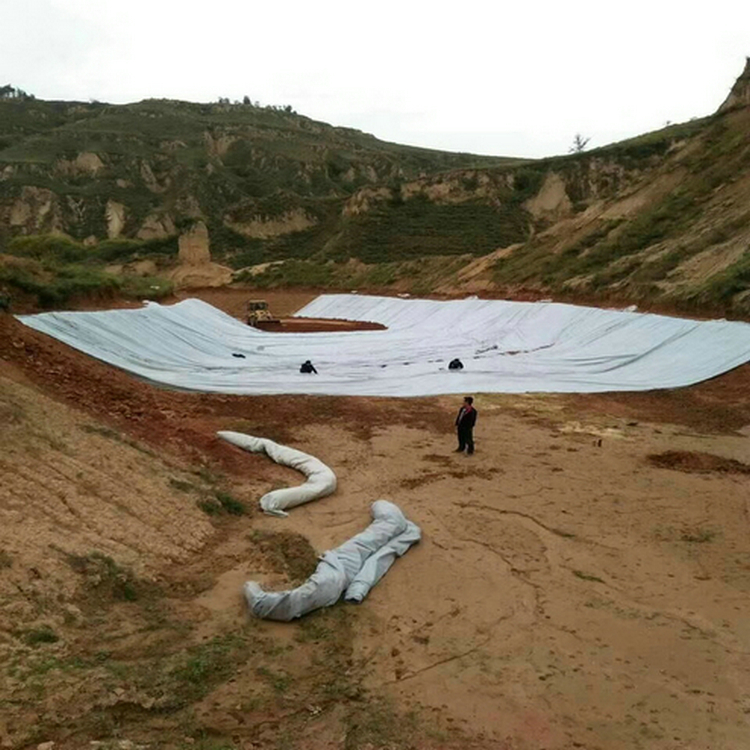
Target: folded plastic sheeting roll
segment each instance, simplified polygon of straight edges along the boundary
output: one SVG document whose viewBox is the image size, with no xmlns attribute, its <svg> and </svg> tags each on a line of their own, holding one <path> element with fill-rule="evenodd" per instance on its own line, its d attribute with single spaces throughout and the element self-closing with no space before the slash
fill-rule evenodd
<svg viewBox="0 0 750 750">
<path fill-rule="evenodd" d="M 318 459 L 301 451 L 278 444 L 271 440 L 231 431 L 218 431 L 217 436 L 245 450 L 255 453 L 264 453 L 275 462 L 292 468 L 304 474 L 308 479 L 303 485 L 271 491 L 260 499 L 261 508 L 268 514 L 279 516 L 288 516 L 285 510 L 331 494 L 336 490 L 337 484 L 336 476 L 330 468 Z"/>
<path fill-rule="evenodd" d="M 343 595 L 347 601 L 360 602 L 366 597 L 370 590 L 386 573 L 397 557 L 401 556 L 422 537 L 418 526 L 407 520 L 399 508 L 387 500 L 376 500 L 371 507 L 373 521 L 368 528 L 339 547 L 324 554 L 314 574 L 302 585 L 295 589 L 279 592 L 264 591 L 257 582 L 247 582 L 244 587 L 245 597 L 252 612 L 260 618 L 287 621 L 297 618 L 313 610 L 335 604 Z"/>
</svg>

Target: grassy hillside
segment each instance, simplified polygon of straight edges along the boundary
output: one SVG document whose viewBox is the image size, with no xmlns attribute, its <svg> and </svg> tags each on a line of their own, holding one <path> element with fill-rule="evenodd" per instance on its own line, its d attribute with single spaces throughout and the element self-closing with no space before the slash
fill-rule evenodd
<svg viewBox="0 0 750 750">
<path fill-rule="evenodd" d="M 151 100 L 124 106 L 24 100 L 0 100 L 0 206 L 0 226 L 6 235 L 62 230 L 74 238 L 147 235 L 144 225 L 149 216 L 163 223 L 158 233 L 169 234 L 186 219 L 204 218 L 213 232 L 252 216 L 267 220 L 298 209 L 316 223 L 332 201 L 344 199 L 360 187 L 394 179 L 410 178 L 462 166 L 499 164 L 509 160 L 443 152 L 389 144 L 361 132 L 316 122 L 286 109 L 237 104 L 198 104 L 161 100 Z M 107 222 L 107 202 L 122 205 L 122 227 L 114 228 Z"/>
<path fill-rule="evenodd" d="M 746 201 L 750 187 L 750 141 L 746 138 L 750 114 L 746 109 L 691 124 L 658 157 L 651 168 L 636 176 L 631 186 L 609 195 L 591 190 L 571 212 L 492 265 L 491 278 L 497 288 L 527 287 L 559 295 L 584 295 L 641 302 L 658 300 L 687 309 L 722 309 L 742 315 L 750 312 L 748 289 L 750 258 L 750 204 Z M 571 194 L 576 188 L 569 181 L 570 164 L 577 163 L 581 171 L 597 170 L 597 160 L 616 158 L 621 164 L 624 148 L 654 148 L 659 142 L 653 135 L 608 149 L 592 152 L 567 163 L 549 166 L 561 171 Z"/>
<path fill-rule="evenodd" d="M 239 278 L 259 287 L 293 285 L 452 293 L 469 292 L 646 304 L 750 317 L 750 115 L 741 76 L 730 106 L 723 106 L 717 114 L 583 153 L 535 161 L 453 154 L 383 143 L 370 135 L 313 121 L 286 108 L 259 107 L 251 104 L 195 104 L 162 100 L 121 106 L 0 99 L 0 252 L 34 261 L 39 275 L 54 279 L 73 262 L 90 274 L 104 272 L 108 264 L 153 260 L 152 272 L 175 264 L 178 234 L 199 218 L 207 223 L 214 259 L 237 270 L 271 263 L 267 268 L 241 272 Z M 71 238 L 66 250 L 49 252 L 48 234 Z M 7 285 L 18 284 L 18 262 L 0 272 Z"/>
</svg>

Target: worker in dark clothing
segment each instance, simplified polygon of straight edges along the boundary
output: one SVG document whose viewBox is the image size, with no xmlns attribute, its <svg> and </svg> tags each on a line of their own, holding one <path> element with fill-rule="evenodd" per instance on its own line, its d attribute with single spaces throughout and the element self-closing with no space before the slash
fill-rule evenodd
<svg viewBox="0 0 750 750">
<path fill-rule="evenodd" d="M 306 360 L 300 367 L 300 373 L 311 373 L 318 374 L 317 371 L 313 365 L 310 360 Z"/>
<path fill-rule="evenodd" d="M 463 405 L 458 413 L 455 423 L 457 429 L 458 447 L 455 452 L 462 452 L 466 449 L 467 454 L 470 455 L 474 453 L 473 429 L 476 422 L 477 412 L 473 405 L 473 398 L 470 396 L 465 396 Z"/>
<path fill-rule="evenodd" d="M 450 370 L 460 370 L 464 368 L 463 363 L 457 357 L 449 363 L 448 368 Z"/>
</svg>

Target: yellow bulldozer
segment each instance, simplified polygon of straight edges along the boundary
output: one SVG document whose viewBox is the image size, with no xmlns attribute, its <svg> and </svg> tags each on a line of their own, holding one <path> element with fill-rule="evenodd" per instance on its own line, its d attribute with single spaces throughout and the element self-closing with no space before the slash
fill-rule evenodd
<svg viewBox="0 0 750 750">
<path fill-rule="evenodd" d="M 268 307 L 267 301 L 263 300 L 248 300 L 246 307 L 246 321 L 248 325 L 259 328 L 271 328 L 281 326 L 281 320 L 273 316 Z"/>
</svg>

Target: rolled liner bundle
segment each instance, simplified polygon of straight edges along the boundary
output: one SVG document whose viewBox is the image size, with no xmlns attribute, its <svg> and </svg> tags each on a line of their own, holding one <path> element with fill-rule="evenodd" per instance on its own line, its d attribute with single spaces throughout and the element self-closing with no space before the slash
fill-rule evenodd
<svg viewBox="0 0 750 750">
<path fill-rule="evenodd" d="M 305 583 L 295 589 L 279 592 L 264 591 L 258 583 L 250 581 L 245 584 L 244 591 L 247 602 L 254 615 L 264 619 L 290 621 L 316 609 L 333 605 L 344 595 L 346 601 L 359 603 L 366 597 L 370 590 L 385 574 L 396 560 L 421 538 L 420 528 L 405 518 L 398 506 L 386 500 L 376 500 L 371 507 L 373 522 L 366 529 L 335 549 L 323 554 L 315 572 Z"/>
<path fill-rule="evenodd" d="M 264 453 L 275 462 L 287 466 L 303 473 L 308 478 L 305 483 L 297 487 L 278 489 L 265 494 L 260 500 L 261 508 L 268 514 L 278 516 L 287 516 L 286 509 L 332 494 L 336 490 L 337 482 L 335 473 L 320 460 L 301 451 L 278 444 L 271 440 L 231 431 L 218 431 L 217 436 L 245 450 L 255 453 Z"/>
</svg>

